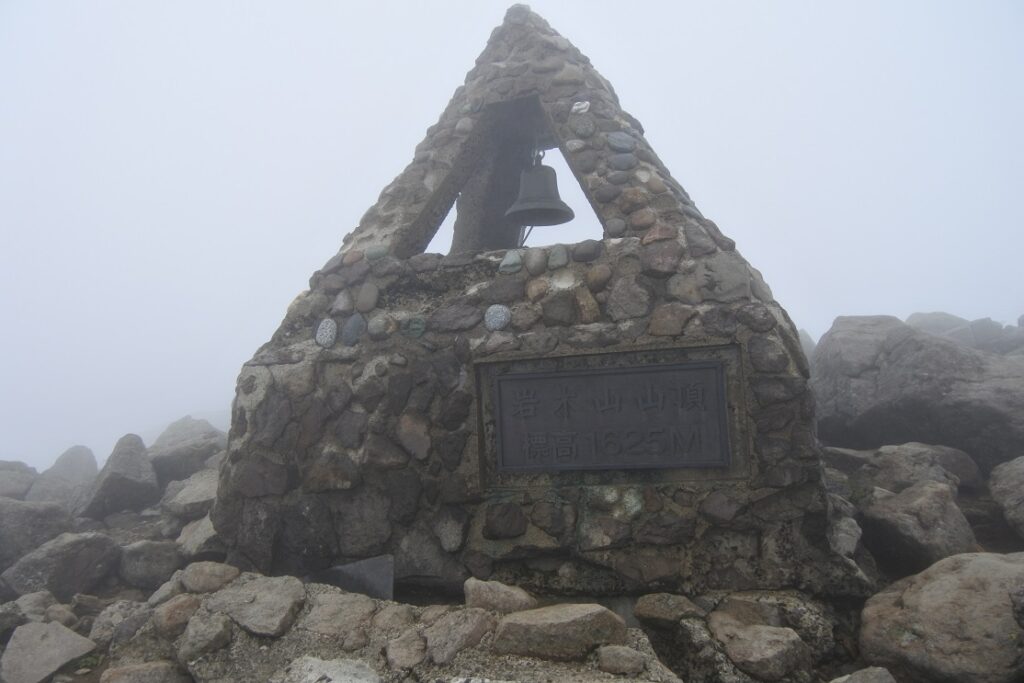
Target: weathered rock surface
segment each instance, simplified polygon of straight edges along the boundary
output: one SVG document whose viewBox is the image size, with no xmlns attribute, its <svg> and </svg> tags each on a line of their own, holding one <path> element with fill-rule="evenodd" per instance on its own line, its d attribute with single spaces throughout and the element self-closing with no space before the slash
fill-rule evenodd
<svg viewBox="0 0 1024 683">
<path fill-rule="evenodd" d="M 897 676 L 910 681 L 970 681 L 980 683 L 1011 683 L 1024 677 L 1024 632 L 1014 618 L 1010 592 L 1024 583 L 1024 553 L 1005 555 L 978 553 L 953 556 L 940 561 L 919 574 L 902 579 L 869 599 L 862 612 L 860 647 L 863 659 L 870 664 L 885 667 Z"/>
<path fill-rule="evenodd" d="M 811 662 L 810 650 L 792 628 L 757 624 L 745 624 L 727 613 L 716 611 L 709 616 L 708 623 L 711 631 L 717 640 L 722 643 L 729 658 L 741 670 L 759 679 L 773 681 L 780 680 L 795 670 L 807 667 Z"/>
<path fill-rule="evenodd" d="M 523 589 L 496 581 L 483 581 L 470 577 L 464 584 L 465 603 L 469 607 L 475 607 L 504 614 L 536 608 L 538 604 L 537 600 Z"/>
<path fill-rule="evenodd" d="M 829 683 L 897 683 L 895 678 L 885 669 L 881 667 L 871 667 L 857 671 L 848 675 L 834 679 Z"/>
<path fill-rule="evenodd" d="M 598 667 L 603 671 L 618 675 L 632 675 L 642 673 L 645 668 L 645 660 L 642 654 L 629 647 L 621 645 L 607 645 L 597 648 Z"/>
<path fill-rule="evenodd" d="M 897 493 L 919 482 L 929 480 L 948 484 L 965 491 L 980 491 L 984 489 L 984 478 L 973 459 L 961 450 L 948 447 L 911 442 L 899 445 L 889 445 L 870 451 L 856 451 L 852 452 L 864 457 L 863 467 L 839 467 L 844 471 L 849 471 L 854 488 L 878 487 Z M 825 449 L 833 455 L 826 458 L 839 465 L 840 458 L 835 456 L 844 449 Z M 856 457 L 848 457 L 846 461 L 855 462 Z"/>
<path fill-rule="evenodd" d="M 64 602 L 77 593 L 87 593 L 101 580 L 112 572 L 117 566 L 121 550 L 113 540 L 104 534 L 89 532 L 79 534 L 63 533 L 24 556 L 0 575 L 7 585 L 20 595 L 37 591 L 48 590 Z"/>
<path fill-rule="evenodd" d="M 625 637 L 625 625 L 621 618 L 606 608 L 595 604 L 566 604 L 513 613 L 502 618 L 497 627 L 492 645 L 495 651 L 500 653 L 517 654 L 557 660 L 568 660 L 582 658 L 599 645 L 624 643 Z"/>
<path fill-rule="evenodd" d="M 182 564 L 182 558 L 174 541 L 140 541 L 123 547 L 120 560 L 119 575 L 130 586 L 147 589 L 155 589 L 168 580 Z"/>
<path fill-rule="evenodd" d="M 218 471 L 213 469 L 204 469 L 195 473 L 172 490 L 169 486 L 161 502 L 161 509 L 168 514 L 189 521 L 205 517 L 212 507 L 216 496 L 218 481 Z"/>
<path fill-rule="evenodd" d="M 75 511 L 82 503 L 98 473 L 98 466 L 92 451 L 84 446 L 73 446 L 58 457 L 54 464 L 37 478 L 26 495 L 26 500 L 32 501 L 57 503 L 70 512 Z"/>
<path fill-rule="evenodd" d="M 380 683 L 381 679 L 369 666 L 362 662 L 344 659 L 324 660 L 306 655 L 291 662 L 287 667 L 270 678 L 269 683 Z"/>
<path fill-rule="evenodd" d="M 642 596 L 638 599 L 634 608 L 634 616 L 644 624 L 657 628 L 674 628 L 681 619 L 691 617 L 702 618 L 705 614 L 705 610 L 699 607 L 684 596 L 666 593 L 656 593 Z"/>
<path fill-rule="evenodd" d="M 496 620 L 487 610 L 470 607 L 445 614 L 424 631 L 428 656 L 437 664 L 445 664 L 451 661 L 458 653 L 467 648 L 476 646 L 485 635 L 495 628 Z"/>
<path fill-rule="evenodd" d="M 108 515 L 126 510 L 141 510 L 157 502 L 160 496 L 155 474 L 149 462 L 145 446 L 140 437 L 129 433 L 118 441 L 103 468 L 97 476 L 86 498 L 76 512 L 78 516 L 102 519 Z"/>
<path fill-rule="evenodd" d="M 53 503 L 27 502 L 4 497 L 0 497 L 0 571 L 5 570 L 21 557 L 45 542 L 70 529 L 72 522 L 70 517 L 63 508 Z M 0 471 L 0 478 L 5 474 Z"/>
<path fill-rule="evenodd" d="M 932 313 L 914 313 L 906 319 L 907 324 L 930 334 L 944 338 L 966 347 L 995 353 L 1006 354 L 1024 347 L 1024 331 L 1018 326 L 1005 326 L 988 318 L 977 319 L 972 321 L 946 313 L 934 312 Z"/>
<path fill-rule="evenodd" d="M 203 604 L 208 610 L 225 614 L 247 631 L 255 635 L 278 637 L 290 628 L 305 599 L 305 593 L 302 582 L 293 577 L 259 577 L 248 575 L 229 587 L 220 590 L 209 597 Z"/>
<path fill-rule="evenodd" d="M 976 549 L 976 541 L 972 529 L 956 504 L 953 491 L 947 484 L 930 481 L 922 481 L 891 497 L 877 501 L 864 511 L 862 524 L 865 544 L 884 568 L 901 576 L 920 571 L 939 560 L 952 555 L 971 552 Z"/>
<path fill-rule="evenodd" d="M 9 641 L 0 661 L 0 678 L 6 683 L 41 683 L 66 664 L 93 651 L 96 647 L 95 643 L 88 639 L 55 622 L 45 624 L 39 623 L 28 623 L 17 628 Z"/>
<path fill-rule="evenodd" d="M 890 316 L 839 317 L 821 340 L 813 358 L 812 384 L 817 400 L 819 436 L 830 445 L 863 448 L 914 441 L 944 444 L 970 453 L 984 472 L 1024 452 L 1024 364 L 1014 359 L 969 349 L 913 328 Z"/>
<path fill-rule="evenodd" d="M 183 527 L 176 541 L 183 557 L 188 560 L 204 560 L 223 559 L 225 550 L 208 515 L 190 522 Z"/>
<path fill-rule="evenodd" d="M 207 561 L 199 561 L 188 565 L 182 572 L 181 581 L 186 590 L 196 593 L 205 593 L 218 591 L 240 576 L 240 571 L 235 567 L 222 563 Z"/>
<path fill-rule="evenodd" d="M 100 683 L 192 683 L 192 678 L 180 670 L 174 662 L 164 660 L 156 661 L 121 666 L 105 670 L 100 679 Z"/>
<path fill-rule="evenodd" d="M 32 485 L 39 475 L 35 469 L 20 461 L 10 461 L 0 460 L 0 496 L 20 500 L 24 499 Z"/>
<path fill-rule="evenodd" d="M 1001 464 L 992 470 L 989 482 L 989 487 L 993 498 L 1001 507 L 1005 518 L 1020 537 L 1024 538 L 1024 455 L 1011 461 Z"/>
<path fill-rule="evenodd" d="M 154 442 L 149 450 L 149 457 L 161 489 L 171 481 L 187 479 L 204 468 L 206 460 L 226 448 L 227 435 L 213 426 L 207 421 L 186 416 L 168 426 Z"/>
<path fill-rule="evenodd" d="M 89 638 L 102 648 L 106 648 L 114 642 L 119 642 L 130 639 L 149 619 L 153 611 L 147 603 L 127 600 L 117 600 L 105 608 L 95 619 L 89 633 Z"/>
<path fill-rule="evenodd" d="M 177 657 L 179 662 L 187 663 L 206 654 L 217 651 L 230 643 L 233 631 L 231 618 L 222 614 L 199 611 L 190 619 L 182 636 L 177 643 Z"/>
</svg>

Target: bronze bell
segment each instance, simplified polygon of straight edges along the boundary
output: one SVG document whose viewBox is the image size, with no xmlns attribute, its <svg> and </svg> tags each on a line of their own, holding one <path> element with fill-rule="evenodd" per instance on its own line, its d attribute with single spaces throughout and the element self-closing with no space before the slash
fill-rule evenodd
<svg viewBox="0 0 1024 683">
<path fill-rule="evenodd" d="M 522 226 L 548 226 L 566 223 L 574 218 L 574 211 L 561 200 L 558 192 L 556 174 L 553 168 L 545 166 L 538 159 L 535 164 L 521 173 L 519 195 L 515 203 L 505 212 L 505 216 L 515 223 Z"/>
</svg>

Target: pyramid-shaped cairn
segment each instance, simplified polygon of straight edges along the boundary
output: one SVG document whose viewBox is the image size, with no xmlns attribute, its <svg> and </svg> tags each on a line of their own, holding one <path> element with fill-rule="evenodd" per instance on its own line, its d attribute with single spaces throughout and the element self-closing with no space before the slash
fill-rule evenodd
<svg viewBox="0 0 1024 683">
<path fill-rule="evenodd" d="M 290 307 L 277 333 L 243 368 L 238 380 L 229 445 L 213 520 L 235 563 L 269 572 L 305 575 L 345 562 L 391 553 L 398 582 L 453 587 L 470 575 L 498 578 L 546 593 L 612 594 L 659 588 L 684 590 L 800 587 L 825 594 L 859 590 L 855 563 L 828 550 L 828 501 L 822 484 L 805 360 L 792 323 L 760 277 L 712 222 L 704 218 L 651 149 L 638 122 L 621 109 L 612 88 L 583 54 L 525 6 L 513 6 L 415 156 Z M 518 231 L 504 218 L 532 146 L 560 149 L 603 226 L 604 240 L 516 250 Z M 449 256 L 422 253 L 456 200 L 455 242 Z"/>
</svg>

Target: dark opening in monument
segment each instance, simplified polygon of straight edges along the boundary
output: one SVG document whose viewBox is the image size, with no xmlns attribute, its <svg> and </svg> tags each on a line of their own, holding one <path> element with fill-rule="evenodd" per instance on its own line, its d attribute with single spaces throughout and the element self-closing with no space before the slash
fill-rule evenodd
<svg viewBox="0 0 1024 683">
<path fill-rule="evenodd" d="M 454 198 L 427 249 L 431 252 L 470 253 L 562 242 L 569 237 L 576 240 L 601 237 L 602 229 L 596 215 L 587 210 L 589 203 L 559 147 L 537 98 L 533 97 L 487 106 L 480 126 L 473 133 L 472 158 L 462 160 L 467 179 Z M 522 211 L 515 215 L 507 215 L 513 207 L 533 209 L 536 215 L 538 204 L 523 195 L 522 181 L 538 160 L 557 178 L 557 185 L 532 184 L 534 199 L 539 187 L 543 206 L 554 207 L 562 203 L 569 214 L 560 224 L 543 219 L 531 220 L 531 215 Z"/>
</svg>

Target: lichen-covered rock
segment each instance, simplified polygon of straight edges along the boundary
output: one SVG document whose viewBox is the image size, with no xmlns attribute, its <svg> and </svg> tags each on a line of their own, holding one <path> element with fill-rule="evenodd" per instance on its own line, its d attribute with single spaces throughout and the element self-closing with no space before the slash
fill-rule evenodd
<svg viewBox="0 0 1024 683">
<path fill-rule="evenodd" d="M 624 643 L 625 637 L 625 625 L 622 619 L 606 608 L 595 604 L 562 604 L 514 613 L 503 617 L 498 624 L 492 644 L 495 651 L 500 653 L 517 654 L 555 660 L 569 660 L 582 658 L 599 645 Z"/>
<path fill-rule="evenodd" d="M 7 683 L 41 683 L 66 664 L 93 651 L 97 644 L 54 622 L 45 624 L 39 623 L 31 623 L 20 626 L 15 630 L 0 659 L 0 678 Z"/>
<path fill-rule="evenodd" d="M 4 583 L 20 595 L 43 590 L 47 590 L 65 602 L 77 593 L 87 593 L 98 583 L 114 571 L 118 564 L 120 549 L 110 537 L 100 533 L 89 532 L 79 534 L 63 533 L 24 556 L 0 575 Z"/>
<path fill-rule="evenodd" d="M 153 443 L 149 450 L 149 458 L 162 490 L 170 481 L 184 480 L 204 468 L 207 459 L 226 448 L 227 435 L 214 427 L 207 421 L 186 416 L 169 425 Z"/>
<path fill-rule="evenodd" d="M 160 496 L 155 473 L 150 463 L 145 446 L 141 438 L 133 434 L 127 434 L 118 441 L 103 468 L 97 476 L 88 494 L 76 511 L 76 515 L 100 520 L 109 515 L 126 510 L 141 510 L 157 502 Z"/>
<path fill-rule="evenodd" d="M 1024 553 L 1005 555 L 977 553 L 958 555 L 941 560 L 922 572 L 892 584 L 868 600 L 861 614 L 860 648 L 863 659 L 870 664 L 884 667 L 898 676 L 912 681 L 971 681 L 981 683 L 1011 683 L 1024 677 L 1024 632 L 1014 618 L 1010 592 L 1024 583 Z"/>
<path fill-rule="evenodd" d="M 70 529 L 72 524 L 71 518 L 61 506 L 51 503 L 19 501 L 12 498 L 0 497 L 0 572 L 7 569 L 21 557 L 45 542 Z"/>
<path fill-rule="evenodd" d="M 877 501 L 863 512 L 863 540 L 879 562 L 890 571 L 902 576 L 924 569 L 942 558 L 975 550 L 976 540 L 969 524 L 956 504 L 952 490 L 948 485 L 932 481 L 922 481 L 893 496 Z"/>
</svg>

